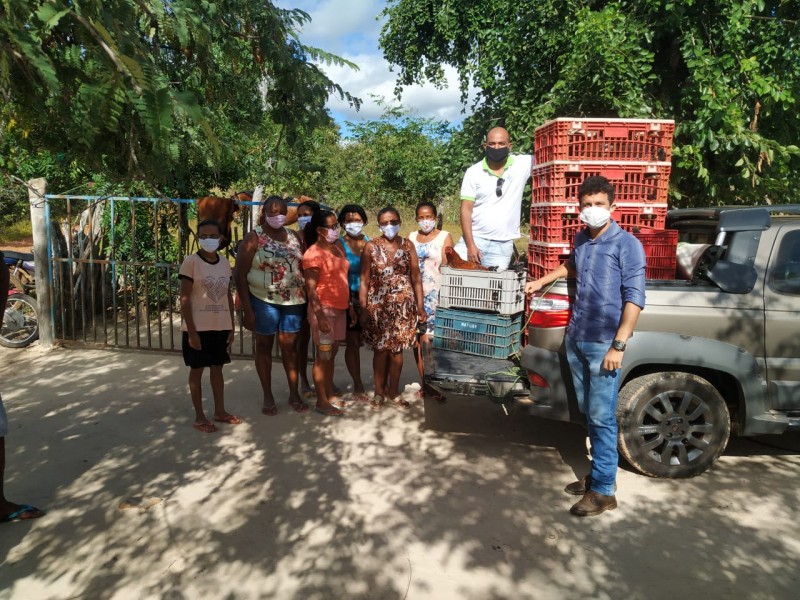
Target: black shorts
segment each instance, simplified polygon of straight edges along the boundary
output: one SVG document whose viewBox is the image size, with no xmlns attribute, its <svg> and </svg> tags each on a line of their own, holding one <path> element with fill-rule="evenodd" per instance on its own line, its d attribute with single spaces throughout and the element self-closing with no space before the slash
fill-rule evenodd
<svg viewBox="0 0 800 600">
<path fill-rule="evenodd" d="M 184 331 L 182 334 L 182 349 L 185 365 L 191 368 L 201 368 L 222 365 L 232 362 L 227 347 L 227 341 L 230 331 L 198 331 L 201 343 L 201 350 L 196 350 L 190 347 L 188 333 Z"/>
</svg>

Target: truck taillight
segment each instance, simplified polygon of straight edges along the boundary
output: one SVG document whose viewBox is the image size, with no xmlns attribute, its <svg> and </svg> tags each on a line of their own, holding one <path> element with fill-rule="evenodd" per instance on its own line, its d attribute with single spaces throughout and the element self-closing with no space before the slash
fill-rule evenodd
<svg viewBox="0 0 800 600">
<path fill-rule="evenodd" d="M 532 385 L 537 387 L 548 388 L 550 387 L 548 382 L 542 376 L 535 372 L 529 371 L 528 374 L 528 378 L 531 384 Z"/>
<path fill-rule="evenodd" d="M 568 296 L 556 294 L 545 294 L 544 296 L 532 298 L 530 306 L 533 312 L 530 322 L 530 326 L 540 328 L 546 328 L 567 327 L 571 314 L 570 302 Z"/>
</svg>

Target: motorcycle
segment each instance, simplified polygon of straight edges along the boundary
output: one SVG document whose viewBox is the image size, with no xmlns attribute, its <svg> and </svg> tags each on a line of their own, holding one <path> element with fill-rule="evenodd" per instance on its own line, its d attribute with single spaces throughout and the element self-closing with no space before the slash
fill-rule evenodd
<svg viewBox="0 0 800 600">
<path fill-rule="evenodd" d="M 3 253 L 5 261 L 9 268 L 10 274 L 9 294 L 6 304 L 2 325 L 0 329 L 0 345 L 10 348 L 20 348 L 28 346 L 39 338 L 38 313 L 36 300 L 30 296 L 26 292 L 35 290 L 34 255 L 8 251 Z"/>
</svg>

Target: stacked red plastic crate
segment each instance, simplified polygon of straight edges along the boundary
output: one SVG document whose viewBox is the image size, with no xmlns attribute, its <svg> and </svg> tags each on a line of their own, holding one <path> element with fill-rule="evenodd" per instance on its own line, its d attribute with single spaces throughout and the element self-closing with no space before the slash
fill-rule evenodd
<svg viewBox="0 0 800 600">
<path fill-rule="evenodd" d="M 581 226 L 577 190 L 585 178 L 591 175 L 601 175 L 609 179 L 614 187 L 616 211 L 611 216 L 625 229 L 635 233 L 644 244 L 648 259 L 648 278 L 670 278 L 674 276 L 676 235 L 664 232 L 674 124 L 672 120 L 560 118 L 546 123 L 536 130 L 534 146 L 535 165 L 532 174 L 532 199 L 530 219 L 529 275 L 536 279 L 559 265 L 569 253 L 575 233 Z M 651 240 L 658 246 L 658 250 L 647 253 Z M 664 246 L 671 243 L 672 253 Z"/>
</svg>

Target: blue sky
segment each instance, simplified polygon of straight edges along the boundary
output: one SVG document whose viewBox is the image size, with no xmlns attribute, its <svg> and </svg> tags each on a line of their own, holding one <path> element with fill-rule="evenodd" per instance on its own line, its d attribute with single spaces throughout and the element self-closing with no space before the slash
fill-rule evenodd
<svg viewBox="0 0 800 600">
<path fill-rule="evenodd" d="M 323 66 L 328 76 L 352 94 L 361 98 L 365 102 L 358 113 L 338 99 L 330 99 L 328 106 L 337 122 L 373 119 L 380 116 L 381 110 L 368 94 L 374 94 L 388 101 L 394 101 L 395 74 L 390 71 L 378 44 L 382 22 L 377 19 L 387 3 L 383 0 L 276 0 L 274 4 L 282 8 L 298 8 L 310 14 L 311 20 L 300 33 L 300 39 L 304 44 L 317 47 L 344 57 L 359 66 L 359 72 L 346 67 Z M 404 89 L 400 103 L 418 116 L 435 118 L 457 124 L 464 118 L 456 74 L 446 70 L 451 85 L 445 90 L 436 89 L 432 85 L 414 86 Z"/>
</svg>

